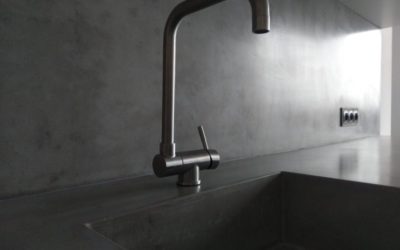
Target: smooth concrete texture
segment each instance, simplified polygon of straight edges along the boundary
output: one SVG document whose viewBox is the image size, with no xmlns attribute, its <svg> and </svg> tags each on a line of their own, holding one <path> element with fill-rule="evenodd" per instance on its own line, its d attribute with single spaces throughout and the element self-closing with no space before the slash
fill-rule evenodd
<svg viewBox="0 0 400 250">
<path fill-rule="evenodd" d="M 280 241 L 281 233 L 280 227 L 281 221 L 281 182 L 279 176 L 275 175 L 258 180 L 242 183 L 226 188 L 219 189 L 182 199 L 178 199 L 155 206 L 146 208 L 123 216 L 91 224 L 91 228 L 115 241 L 119 245 L 127 249 L 141 249 L 188 250 L 253 249 L 267 249 Z"/>
<path fill-rule="evenodd" d="M 93 185 L 67 190 L 0 201 L 0 245 L 2 250 L 30 250 L 111 249 L 121 249 L 116 244 L 85 227 L 84 224 L 108 220 L 131 214 L 148 207 L 152 207 L 170 202 L 174 199 L 184 199 L 193 195 L 200 195 L 235 185 L 245 184 L 278 174 L 282 171 L 350 181 L 392 187 L 398 191 L 400 187 L 400 172 L 398 167 L 400 163 L 400 138 L 375 137 L 367 139 L 286 153 L 272 155 L 250 159 L 222 163 L 222 167 L 214 171 L 206 171 L 203 176 L 202 189 L 180 188 L 175 185 L 176 179 L 172 177 L 159 179 L 154 176 L 147 176 Z M 302 192 L 303 188 L 297 188 L 297 192 L 307 197 L 307 192 Z M 368 197 L 369 192 L 365 192 L 363 197 Z M 278 249 L 288 249 L 283 247 Z"/>
<path fill-rule="evenodd" d="M 391 250 L 400 248 L 399 229 L 400 217 L 398 213 L 400 206 L 400 189 L 361 183 L 284 172 L 278 175 L 274 175 L 183 198 L 144 208 L 129 214 L 91 224 L 91 228 L 106 236 L 125 249 L 153 249 L 178 250 L 182 249 L 201 250 L 215 250 L 226 249 L 239 250 L 278 249 L 282 249 L 345 250 Z"/>
<path fill-rule="evenodd" d="M 0 0 L 0 198 L 123 177 L 152 174 L 151 163 L 153 155 L 158 151 L 161 129 L 161 94 L 162 32 L 167 16 L 179 0 L 95 1 L 37 0 Z M 372 25 L 335 0 L 271 0 L 272 32 L 263 36 L 251 34 L 251 18 L 248 0 L 230 0 L 185 19 L 181 26 L 178 39 L 176 133 L 178 150 L 198 148 L 200 143 L 195 126 L 204 124 L 210 145 L 220 151 L 223 161 L 245 158 L 353 139 L 379 133 L 380 32 Z M 343 129 L 339 127 L 339 110 L 343 106 L 360 108 L 361 126 Z"/>
<path fill-rule="evenodd" d="M 398 111 L 400 108 L 400 24 L 393 27 L 393 43 L 392 74 L 392 130 L 392 134 L 396 136 L 400 136 L 400 112 Z"/>
<path fill-rule="evenodd" d="M 289 242 L 303 246 L 305 249 L 336 250 L 340 249 L 345 250 L 374 250 L 378 249 L 385 250 L 400 249 L 399 229 L 400 217 L 398 212 L 400 208 L 400 189 L 396 188 L 350 182 L 340 180 L 302 176 L 288 174 L 284 176 L 284 194 L 285 240 Z"/>
<path fill-rule="evenodd" d="M 400 2 L 396 0 L 378 0 L 380 1 L 372 0 L 339 0 L 375 24 L 383 28 L 391 27 L 395 23 L 399 23 L 400 17 L 398 14 L 400 11 Z"/>
</svg>

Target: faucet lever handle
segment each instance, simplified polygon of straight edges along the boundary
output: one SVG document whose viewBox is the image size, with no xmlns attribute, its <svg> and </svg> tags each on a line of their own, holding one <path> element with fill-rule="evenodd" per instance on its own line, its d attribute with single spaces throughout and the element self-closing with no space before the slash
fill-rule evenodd
<svg viewBox="0 0 400 250">
<path fill-rule="evenodd" d="M 209 149 L 206 136 L 204 130 L 203 126 L 198 126 L 198 130 L 201 140 L 204 149 L 207 150 Z"/>
</svg>

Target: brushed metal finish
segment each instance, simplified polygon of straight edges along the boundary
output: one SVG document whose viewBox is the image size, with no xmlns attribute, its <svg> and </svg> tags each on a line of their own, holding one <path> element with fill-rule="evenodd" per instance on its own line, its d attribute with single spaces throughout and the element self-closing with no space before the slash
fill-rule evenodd
<svg viewBox="0 0 400 250">
<path fill-rule="evenodd" d="M 215 150 L 211 149 L 209 150 L 197 150 L 181 152 L 177 153 L 175 157 L 165 157 L 159 154 L 153 158 L 153 169 L 155 174 L 159 177 L 163 177 L 180 174 L 185 172 L 196 166 L 200 167 L 201 170 L 210 169 L 215 169 L 219 165 L 220 159 L 218 152 Z"/>
<path fill-rule="evenodd" d="M 360 111 L 356 108 L 340 108 L 340 126 L 343 127 L 357 126 L 360 119 L 359 112 Z"/>
<path fill-rule="evenodd" d="M 175 131 L 175 90 L 176 38 L 178 27 L 182 19 L 188 15 L 224 1 L 226 0 L 188 0 L 179 4 L 174 8 L 169 16 L 164 30 L 163 63 L 163 88 L 162 111 L 162 134 L 160 146 L 160 153 L 154 157 L 153 164 L 154 173 L 159 177 L 163 177 L 175 174 L 179 175 L 177 184 L 181 186 L 196 186 L 201 184 L 199 171 L 202 169 L 209 169 L 218 167 L 220 155 L 214 150 L 209 150 L 204 130 L 202 126 L 198 128 L 204 151 L 184 152 L 185 157 L 176 156 Z M 269 0 L 249 0 L 252 11 L 252 29 L 254 33 L 259 34 L 267 33 L 270 29 L 270 19 Z M 204 164 L 207 168 L 201 168 Z M 170 165 L 168 162 L 174 162 Z"/>
<path fill-rule="evenodd" d="M 203 143 L 203 148 L 206 150 L 210 149 L 209 148 L 208 144 L 204 130 L 203 126 L 199 126 L 198 129 L 199 134 L 201 139 L 202 145 Z"/>
<path fill-rule="evenodd" d="M 224 1 L 226 0 L 188 0 L 181 3 L 174 8 L 168 18 L 164 31 L 163 58 L 163 95 L 162 118 L 162 138 L 160 146 L 160 154 L 169 157 L 175 157 L 175 152 L 176 148 L 174 139 L 175 129 L 174 120 L 175 122 L 175 88 L 176 56 L 176 38 L 179 25 L 182 19 L 186 16 Z M 259 34 L 268 32 L 270 28 L 269 0 L 249 0 L 251 5 L 252 13 L 253 32 Z"/>
<path fill-rule="evenodd" d="M 201 184 L 200 175 L 200 170 L 199 166 L 195 165 L 194 167 L 182 174 L 179 174 L 177 184 L 178 186 L 187 187 L 197 186 Z"/>
</svg>

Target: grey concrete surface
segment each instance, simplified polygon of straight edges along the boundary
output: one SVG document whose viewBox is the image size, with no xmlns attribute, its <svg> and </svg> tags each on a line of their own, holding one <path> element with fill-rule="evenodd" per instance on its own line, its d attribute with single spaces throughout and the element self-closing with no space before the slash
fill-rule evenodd
<svg viewBox="0 0 400 250">
<path fill-rule="evenodd" d="M 93 231 L 83 226 L 83 224 L 110 220 L 142 210 L 147 207 L 153 207 L 171 202 L 175 199 L 184 199 L 197 196 L 194 200 L 201 198 L 201 194 L 210 193 L 232 186 L 250 184 L 258 180 L 262 181 L 268 176 L 274 176 L 282 171 L 324 177 L 332 179 L 349 181 L 336 192 L 329 188 L 329 196 L 335 198 L 337 194 L 346 194 L 352 198 L 355 188 L 362 193 L 360 200 L 368 201 L 369 191 L 354 182 L 358 182 L 379 185 L 368 189 L 389 190 L 389 198 L 393 190 L 398 193 L 400 189 L 400 157 L 398 153 L 400 149 L 400 138 L 392 139 L 385 137 L 375 137 L 367 139 L 286 153 L 272 155 L 245 160 L 222 163 L 222 167 L 213 172 L 208 171 L 204 173 L 201 189 L 181 188 L 175 186 L 175 177 L 159 179 L 154 176 L 147 176 L 119 181 L 93 185 L 73 189 L 23 197 L 0 201 L 0 249 L 5 250 L 26 250 L 102 249 L 112 250 L 120 248 L 108 240 L 98 235 Z M 299 182 L 290 189 L 298 193 L 298 200 L 307 195 L 303 190 L 320 194 L 323 199 L 319 205 L 326 204 L 327 212 L 331 206 L 326 202 L 328 197 L 324 195 L 324 189 L 312 188 L 312 181 L 306 181 L 310 185 L 302 189 L 303 182 Z M 398 200 L 395 196 L 386 208 L 390 209 Z M 374 207 L 380 196 L 378 194 L 378 199 L 368 204 L 369 208 Z M 313 205 L 313 200 L 305 199 L 307 203 Z M 376 198 L 376 192 L 371 192 L 372 197 Z M 290 211 L 297 211 L 294 205 Z M 397 225 L 393 219 L 390 225 Z M 392 215 L 398 210 L 390 210 Z M 381 210 L 376 210 L 378 214 L 382 214 Z M 350 186 L 348 194 L 345 189 Z M 318 209 L 317 205 L 312 211 Z"/>
<path fill-rule="evenodd" d="M 391 250 L 400 248 L 399 229 L 400 189 L 382 186 L 307 175 L 284 172 L 278 175 L 274 175 L 192 196 L 173 200 L 134 211 L 128 214 L 91 224 L 93 229 L 129 250 L 143 249 L 150 250 L 162 249 L 167 250 L 218 250 L 222 249 L 241 250 L 269 249 L 328 250 L 378 250 Z"/>
<path fill-rule="evenodd" d="M 390 27 L 396 24 L 400 24 L 400 17 L 398 14 L 400 10 L 400 2 L 395 0 L 382 0 L 378 1 L 370 0 L 339 0 L 354 10 L 361 15 L 365 17 L 372 22 L 382 28 Z"/>
<path fill-rule="evenodd" d="M 398 212 L 400 208 L 400 189 L 339 180 L 306 176 L 289 175 L 284 175 L 283 187 L 285 197 L 283 202 L 285 209 L 285 240 L 296 245 L 300 245 L 306 249 L 335 250 L 356 250 L 360 249 L 367 250 L 391 250 L 400 248 L 399 230 L 400 217 Z"/>
<path fill-rule="evenodd" d="M 180 0 L 100 0 L 75 1 L 57 0 L 0 0 L 0 198 L 123 177 L 151 174 L 151 159 L 158 149 L 161 129 L 161 55 L 163 26 L 169 12 Z M 272 32 L 264 37 L 251 34 L 251 20 L 247 0 L 231 0 L 185 19 L 181 26 L 178 39 L 177 72 L 177 149 L 199 148 L 200 142 L 195 129 L 198 124 L 204 124 L 211 147 L 218 149 L 224 161 L 274 153 L 358 138 L 378 133 L 379 85 L 379 32 L 370 24 L 337 1 L 331 0 L 271 0 Z M 360 127 L 339 129 L 338 109 L 342 106 L 358 107 L 361 112 Z"/>
<path fill-rule="evenodd" d="M 393 27 L 393 35 L 392 33 L 393 38 L 392 59 L 392 134 L 396 136 L 400 136 L 400 115 L 398 111 L 400 106 L 399 95 L 400 97 L 400 39 L 400 22 L 399 20 L 399 24 Z M 400 20 L 400 16 L 399 19 Z"/>
<path fill-rule="evenodd" d="M 279 175 L 275 175 L 255 181 L 248 182 L 226 188 L 219 189 L 197 195 L 171 201 L 151 207 L 147 207 L 133 213 L 101 222 L 92 224 L 93 229 L 122 246 L 127 250 L 135 250 L 139 249 L 154 250 L 158 249 L 171 250 L 219 250 L 223 249 L 240 250 L 269 249 L 280 241 L 281 232 L 280 228 L 281 222 L 281 189 L 282 183 Z"/>
</svg>

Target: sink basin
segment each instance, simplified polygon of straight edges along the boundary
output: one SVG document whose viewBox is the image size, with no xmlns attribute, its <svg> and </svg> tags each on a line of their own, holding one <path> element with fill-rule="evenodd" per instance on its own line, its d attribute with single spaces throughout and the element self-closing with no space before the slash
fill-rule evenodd
<svg viewBox="0 0 400 250">
<path fill-rule="evenodd" d="M 243 250 L 262 249 L 280 250 L 289 249 L 319 249 L 323 250 L 370 249 L 400 249 L 400 189 L 290 173 L 282 173 L 212 190 L 206 191 L 172 200 L 123 215 L 90 224 L 90 228 L 110 239 L 125 249 L 155 249 L 196 250 L 233 249 Z"/>
</svg>

